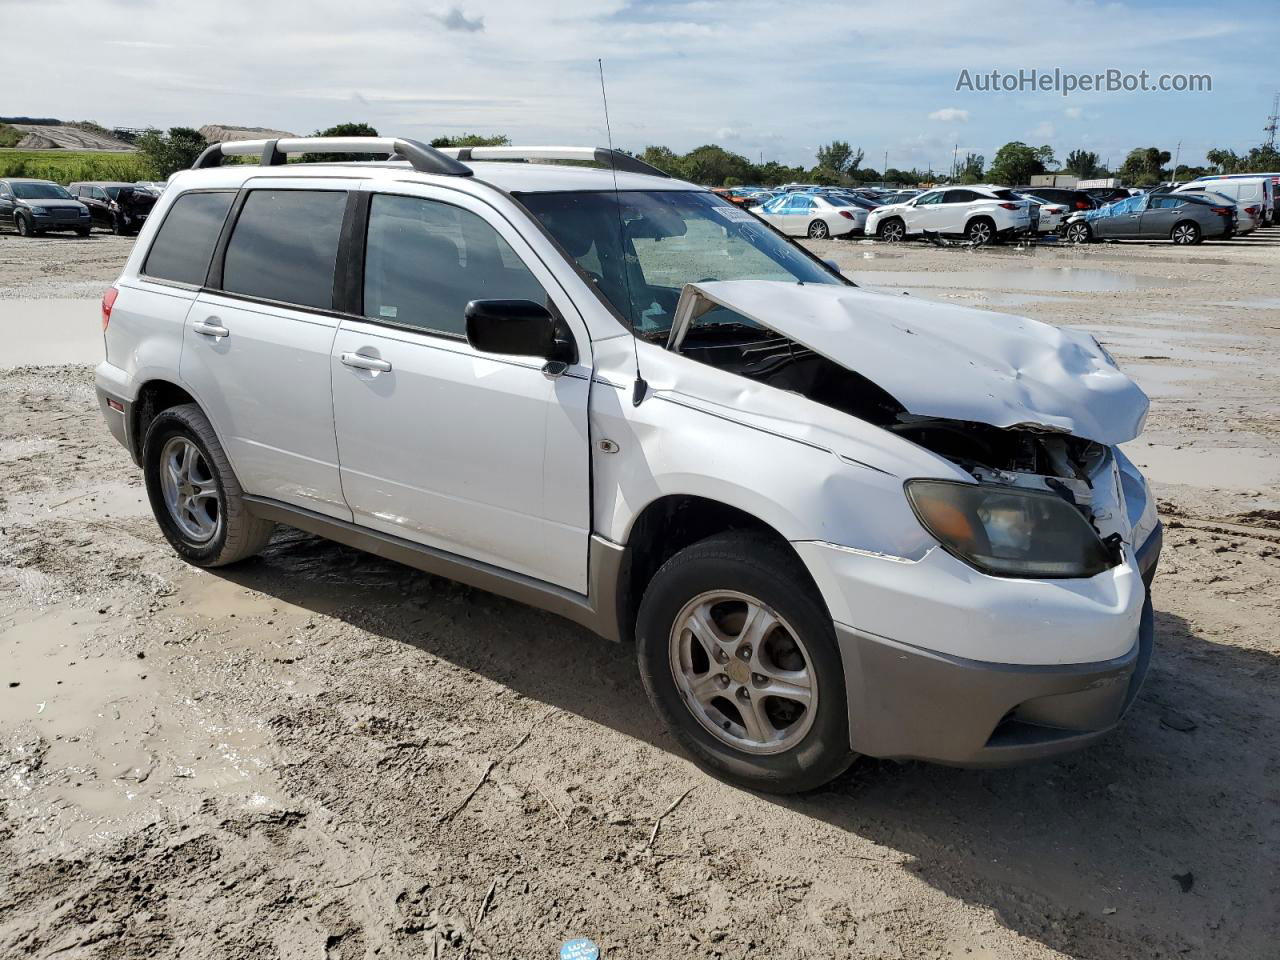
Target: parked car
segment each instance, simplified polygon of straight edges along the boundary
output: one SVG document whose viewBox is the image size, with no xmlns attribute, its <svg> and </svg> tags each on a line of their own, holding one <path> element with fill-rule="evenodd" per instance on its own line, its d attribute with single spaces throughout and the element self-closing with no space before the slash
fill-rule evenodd
<svg viewBox="0 0 1280 960">
<path fill-rule="evenodd" d="M 881 194 L 878 199 L 882 205 L 887 205 L 906 202 L 920 195 L 925 191 L 916 189 L 905 189 L 907 190 L 891 191 Z"/>
<path fill-rule="evenodd" d="M 1087 194 L 1100 205 L 1120 200 L 1126 199 L 1133 194 L 1130 189 L 1121 187 L 1097 187 L 1093 188 L 1086 188 L 1083 192 Z"/>
<path fill-rule="evenodd" d="M 1052 187 L 1028 187 L 1013 188 L 1020 194 L 1033 196 L 1046 202 L 1060 205 L 1066 207 L 1069 213 L 1074 212 L 1095 209 L 1101 206 L 1100 202 L 1086 191 L 1072 189 Z"/>
<path fill-rule="evenodd" d="M 1067 208 L 1059 204 L 1055 204 L 1027 194 L 1020 193 L 1016 195 L 1031 202 L 1032 222 L 1033 230 L 1038 234 L 1054 234 L 1058 232 L 1064 222 Z"/>
<path fill-rule="evenodd" d="M 1141 433 L 1149 401 L 1089 334 L 981 310 L 865 291 L 742 209 L 621 153 L 587 147 L 433 149 L 413 140 L 306 138 L 215 144 L 167 190 L 103 303 L 105 358 L 95 372 L 101 415 L 141 468 L 155 521 L 178 555 L 197 566 L 219 567 L 254 555 L 283 523 L 555 612 L 634 648 L 644 685 L 664 725 L 705 770 L 752 789 L 782 792 L 818 787 L 858 755 L 1001 765 L 1078 750 L 1115 727 L 1138 695 L 1152 651 L 1153 619 L 1148 590 L 1162 542 L 1153 495 L 1119 446 Z M 284 164 L 289 154 L 382 150 L 405 164 Z M 608 162 L 617 170 L 545 163 L 555 159 Z M 224 156 L 266 158 L 266 165 L 218 164 Z"/>
<path fill-rule="evenodd" d="M 116 234 L 137 232 L 145 222 L 157 199 L 157 195 L 135 184 L 119 182 L 79 182 L 70 184 L 68 191 L 88 207 L 93 224 L 110 230 Z"/>
<path fill-rule="evenodd" d="M 1257 222 L 1271 222 L 1272 184 L 1269 177 L 1242 177 L 1230 176 L 1214 179 L 1198 179 L 1176 187 L 1172 192 L 1180 194 L 1197 194 L 1213 193 L 1225 196 Z"/>
<path fill-rule="evenodd" d="M 1176 244 L 1186 245 L 1198 243 L 1205 239 L 1225 239 L 1231 237 L 1235 228 L 1235 210 L 1233 206 L 1215 203 L 1199 197 L 1173 192 L 1138 195 L 1109 204 L 1099 209 L 1074 214 L 1066 221 L 1065 238 L 1076 244 L 1100 240 L 1169 240 Z"/>
<path fill-rule="evenodd" d="M 50 181 L 22 178 L 0 179 L 0 229 L 14 229 L 20 236 L 29 237 L 52 231 L 73 231 L 82 236 L 88 236 L 91 229 L 91 219 L 87 207 L 73 198 L 67 190 L 60 185 Z"/>
<path fill-rule="evenodd" d="M 813 239 L 824 239 L 863 233 L 867 216 L 866 209 L 840 197 L 819 194 L 789 193 L 772 199 L 761 206 L 751 207 L 749 211 L 789 236 L 806 236 Z"/>
<path fill-rule="evenodd" d="M 884 205 L 869 213 L 865 230 L 890 243 L 925 234 L 962 236 L 976 244 L 990 243 L 1027 233 L 1031 228 L 1030 203 L 1006 188 L 986 185 L 976 185 L 969 187 L 950 187 L 931 190 L 903 203 Z"/>
<path fill-rule="evenodd" d="M 1235 199 L 1223 194 L 1208 190 L 1204 191 L 1186 191 L 1187 195 L 1205 199 L 1208 202 L 1233 208 L 1235 213 L 1235 224 L 1233 235 L 1241 236 L 1249 234 L 1259 227 L 1263 211 L 1255 204 L 1245 206 L 1237 203 Z M 1183 191 L 1171 191 L 1177 193 Z"/>
<path fill-rule="evenodd" d="M 1272 173 L 1257 173 L 1255 174 L 1225 174 L 1214 176 L 1204 176 L 1180 186 L 1181 189 L 1204 187 L 1233 197 L 1237 202 L 1247 205 L 1256 205 L 1260 200 L 1262 208 L 1260 226 L 1268 226 L 1277 222 L 1276 208 L 1277 192 L 1280 188 L 1280 174 Z M 1225 190 L 1218 187 L 1224 180 L 1233 183 L 1232 189 Z"/>
</svg>

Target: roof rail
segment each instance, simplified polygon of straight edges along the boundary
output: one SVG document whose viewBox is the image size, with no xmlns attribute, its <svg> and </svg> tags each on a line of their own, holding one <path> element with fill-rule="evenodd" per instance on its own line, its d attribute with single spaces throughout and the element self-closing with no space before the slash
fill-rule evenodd
<svg viewBox="0 0 1280 960">
<path fill-rule="evenodd" d="M 459 161 L 510 160 L 534 161 L 543 160 L 568 160 L 592 162 L 618 170 L 667 178 L 671 175 L 625 152 L 601 147 L 571 146 L 476 146 L 439 148 L 439 152 Z"/>
<path fill-rule="evenodd" d="M 347 154 L 382 154 L 390 158 L 407 160 L 416 171 L 449 176 L 470 176 L 474 172 L 456 159 L 418 141 L 409 139 L 380 137 L 313 137 L 230 141 L 210 145 L 192 165 L 192 170 L 218 166 L 225 156 L 259 156 L 260 166 L 284 165 L 288 155 L 311 152 Z"/>
</svg>

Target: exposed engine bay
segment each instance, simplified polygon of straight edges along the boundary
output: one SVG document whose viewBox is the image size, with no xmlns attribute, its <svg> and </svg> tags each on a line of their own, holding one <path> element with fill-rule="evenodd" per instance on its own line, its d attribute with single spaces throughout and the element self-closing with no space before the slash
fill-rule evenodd
<svg viewBox="0 0 1280 960">
<path fill-rule="evenodd" d="M 1054 492 L 1077 507 L 1092 522 L 1093 477 L 1106 455 L 1105 445 L 1035 425 L 997 427 L 982 423 L 915 415 L 877 384 L 796 342 L 754 325 L 734 323 L 692 326 L 679 351 L 690 358 L 774 387 L 801 394 L 819 403 L 884 428 L 955 463 L 979 481 Z"/>
</svg>

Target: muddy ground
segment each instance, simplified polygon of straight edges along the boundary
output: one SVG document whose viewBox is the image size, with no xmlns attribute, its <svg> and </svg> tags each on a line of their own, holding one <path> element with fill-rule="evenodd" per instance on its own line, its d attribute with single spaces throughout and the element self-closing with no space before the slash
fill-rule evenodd
<svg viewBox="0 0 1280 960">
<path fill-rule="evenodd" d="M 1093 329 L 1154 398 L 1148 433 L 1129 450 L 1153 475 L 1169 532 L 1155 595 L 1158 651 L 1148 684 L 1121 729 L 1093 750 L 1056 762 L 1003 772 L 863 761 L 828 789 L 792 800 L 755 796 L 708 779 L 689 763 L 648 710 L 629 652 L 548 615 L 283 529 L 259 560 L 204 573 L 177 561 L 149 516 L 137 470 L 99 422 L 88 365 L 20 366 L 65 340 L 69 357 L 95 339 L 96 299 L 128 253 L 127 239 L 0 240 L 0 429 L 0 958 L 551 957 L 569 936 L 592 936 L 608 958 L 740 957 L 1017 958 L 1275 957 L 1280 936 L 1280 644 L 1275 636 L 1280 595 L 1280 233 L 1181 251 L 1166 244 L 970 251 L 828 242 L 818 251 L 882 286 Z"/>
</svg>

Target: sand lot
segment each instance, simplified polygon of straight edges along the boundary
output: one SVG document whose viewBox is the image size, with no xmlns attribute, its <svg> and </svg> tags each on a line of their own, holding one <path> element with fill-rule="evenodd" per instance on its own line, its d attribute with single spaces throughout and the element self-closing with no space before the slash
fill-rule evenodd
<svg viewBox="0 0 1280 960">
<path fill-rule="evenodd" d="M 1121 729 L 1094 749 L 1054 763 L 997 772 L 862 760 L 827 790 L 785 801 L 746 793 L 706 778 L 680 752 L 649 710 L 628 649 L 609 645 L 552 616 L 284 529 L 259 560 L 209 573 L 178 561 L 151 520 L 137 469 L 100 423 L 88 363 L 101 347 L 96 301 L 131 247 L 123 237 L 0 239 L 0 958 L 163 958 L 553 957 L 563 939 L 590 935 L 608 958 L 1273 958 L 1280 947 L 1280 228 L 1255 237 L 1181 250 L 1168 244 L 977 250 L 835 242 L 814 245 L 862 283 L 1090 329 L 1152 395 L 1149 429 L 1129 450 L 1150 471 L 1168 530 L 1156 589 L 1157 649 L 1149 681 Z M 654 819 L 691 789 L 651 840 Z"/>
</svg>

